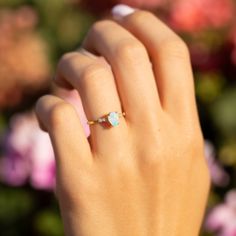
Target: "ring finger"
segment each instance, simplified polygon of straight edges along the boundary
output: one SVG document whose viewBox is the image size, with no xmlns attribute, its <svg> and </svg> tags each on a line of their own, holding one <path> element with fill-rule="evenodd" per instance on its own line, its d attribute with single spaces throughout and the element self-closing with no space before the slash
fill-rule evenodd
<svg viewBox="0 0 236 236">
<path fill-rule="evenodd" d="M 122 112 L 122 107 L 119 98 L 114 79 L 110 65 L 101 57 L 97 57 L 81 49 L 79 52 L 68 53 L 63 56 L 58 65 L 56 78 L 56 82 L 60 84 L 65 84 L 65 82 L 77 89 L 80 95 L 86 115 L 89 120 L 96 120 L 113 111 L 118 112 Z M 90 126 L 91 134 L 91 142 L 92 150 L 99 153 L 106 157 L 106 152 L 109 152 L 109 147 L 115 145 L 119 148 L 123 139 L 124 142 L 125 136 L 126 124 L 124 119 L 120 117 L 120 123 L 118 127 L 114 127 L 111 129 L 101 124 L 96 123 Z"/>
</svg>

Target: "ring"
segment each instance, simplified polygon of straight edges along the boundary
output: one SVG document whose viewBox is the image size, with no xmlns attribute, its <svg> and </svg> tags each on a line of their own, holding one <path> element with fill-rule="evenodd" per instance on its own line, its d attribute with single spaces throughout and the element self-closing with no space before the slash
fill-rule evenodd
<svg viewBox="0 0 236 236">
<path fill-rule="evenodd" d="M 88 126 L 89 125 L 93 125 L 99 123 L 106 123 L 114 127 L 114 126 L 118 126 L 120 122 L 120 120 L 118 120 L 122 117 L 125 117 L 125 112 L 111 112 L 106 115 L 97 119 L 98 120 L 91 120 L 87 121 Z"/>
</svg>

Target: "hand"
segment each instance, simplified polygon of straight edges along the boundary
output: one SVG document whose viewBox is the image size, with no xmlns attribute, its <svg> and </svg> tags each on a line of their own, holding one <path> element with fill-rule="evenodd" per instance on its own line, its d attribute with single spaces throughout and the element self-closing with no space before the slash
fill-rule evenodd
<svg viewBox="0 0 236 236">
<path fill-rule="evenodd" d="M 88 120 L 95 120 L 112 111 L 126 111 L 126 116 L 120 119 L 119 126 L 107 128 L 100 124 L 90 125 L 91 133 L 89 140 L 85 135 L 78 116 L 73 107 L 58 97 L 47 95 L 38 101 L 36 109 L 40 122 L 50 134 L 56 156 L 57 168 L 57 193 L 67 236 L 79 236 L 198 236 L 204 212 L 209 186 L 209 175 L 203 152 L 203 140 L 196 109 L 193 79 L 188 50 L 184 42 L 164 24 L 149 12 L 138 10 L 131 14 L 124 16 L 118 7 L 114 10 L 117 21 L 105 20 L 95 23 L 89 31 L 80 51 L 66 54 L 60 60 L 57 71 L 56 82 L 61 85 L 69 85 L 79 91 Z"/>
</svg>

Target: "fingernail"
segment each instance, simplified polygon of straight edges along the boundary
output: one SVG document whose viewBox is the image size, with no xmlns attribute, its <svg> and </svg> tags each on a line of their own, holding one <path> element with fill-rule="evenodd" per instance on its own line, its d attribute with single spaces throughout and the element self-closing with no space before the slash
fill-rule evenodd
<svg viewBox="0 0 236 236">
<path fill-rule="evenodd" d="M 112 14 L 114 18 L 114 19 L 119 20 L 120 20 L 124 17 L 131 14 L 135 11 L 135 9 L 129 6 L 122 4 L 121 4 L 114 6 L 112 9 Z"/>
</svg>

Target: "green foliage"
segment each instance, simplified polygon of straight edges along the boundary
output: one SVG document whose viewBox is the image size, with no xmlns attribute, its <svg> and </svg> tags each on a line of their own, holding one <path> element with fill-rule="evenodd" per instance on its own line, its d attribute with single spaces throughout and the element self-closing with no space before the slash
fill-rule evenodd
<svg viewBox="0 0 236 236">
<path fill-rule="evenodd" d="M 61 219 L 58 213 L 58 212 L 47 209 L 47 210 L 40 212 L 39 213 L 36 218 L 35 223 L 35 227 L 37 231 L 42 236 L 63 236 L 63 229 Z"/>
<path fill-rule="evenodd" d="M 203 103 L 210 104 L 219 96 L 223 88 L 224 83 L 225 85 L 225 81 L 224 79 L 219 73 L 215 73 L 211 72 L 212 73 L 196 74 L 196 93 L 198 97 Z"/>
<path fill-rule="evenodd" d="M 5 6 L 10 7 L 15 7 L 25 3 L 27 2 L 24 0 L 0 0 L 0 8 L 1 6 L 4 7 L 2 6 L 7 7 Z"/>
<path fill-rule="evenodd" d="M 212 105 L 210 111 L 211 109 L 211 116 L 215 124 L 223 136 L 223 138 L 229 138 L 236 137 L 236 87 L 231 87 L 233 88 L 226 89 L 216 100 Z"/>
<path fill-rule="evenodd" d="M 0 186 L 0 229 L 1 235 L 8 236 L 13 236 L 22 235 L 29 231 L 29 227 L 26 223 L 32 213 L 34 206 L 34 199 L 29 191 L 22 189 L 17 188 L 13 189 Z"/>
<path fill-rule="evenodd" d="M 32 199 L 30 193 L 22 189 L 6 189 L 0 188 L 1 195 L 0 196 L 0 222 L 6 224 L 12 223 L 29 214 L 30 210 L 32 209 L 33 203 L 33 197 Z"/>
</svg>

